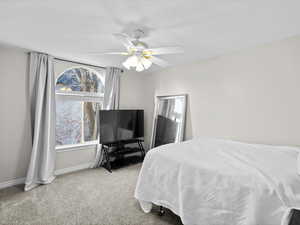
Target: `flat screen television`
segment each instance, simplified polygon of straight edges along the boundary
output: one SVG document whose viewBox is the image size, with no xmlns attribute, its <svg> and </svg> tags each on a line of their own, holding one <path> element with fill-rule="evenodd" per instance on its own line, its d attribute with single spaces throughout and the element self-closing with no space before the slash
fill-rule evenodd
<svg viewBox="0 0 300 225">
<path fill-rule="evenodd" d="M 100 125 L 100 143 L 102 144 L 113 143 L 126 140 L 130 140 L 144 137 L 144 110 L 100 110 L 99 117 L 100 117 L 99 121 Z"/>
<path fill-rule="evenodd" d="M 161 146 L 159 145 L 164 145 L 170 143 L 174 143 L 176 139 L 178 126 L 178 123 L 166 117 L 159 115 L 158 114 L 157 119 L 156 131 L 154 147 Z"/>
</svg>

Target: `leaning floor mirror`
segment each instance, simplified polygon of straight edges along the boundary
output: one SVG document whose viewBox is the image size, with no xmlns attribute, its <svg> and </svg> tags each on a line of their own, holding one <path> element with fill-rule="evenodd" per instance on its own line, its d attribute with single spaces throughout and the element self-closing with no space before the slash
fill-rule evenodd
<svg viewBox="0 0 300 225">
<path fill-rule="evenodd" d="M 151 142 L 151 148 L 170 143 L 177 143 L 182 141 L 183 139 L 185 125 L 186 103 L 187 99 L 187 95 L 182 95 L 157 96 L 155 100 L 155 109 L 154 114 L 152 135 Z"/>
</svg>

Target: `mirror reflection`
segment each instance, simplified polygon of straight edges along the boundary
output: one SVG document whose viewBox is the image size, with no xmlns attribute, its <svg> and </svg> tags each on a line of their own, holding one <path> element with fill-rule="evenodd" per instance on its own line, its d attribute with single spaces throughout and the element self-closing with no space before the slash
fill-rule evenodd
<svg viewBox="0 0 300 225">
<path fill-rule="evenodd" d="M 186 99 L 186 95 L 175 95 L 173 96 L 160 96 L 156 97 L 156 104 L 155 109 L 154 122 L 151 145 L 151 148 L 170 143 L 175 143 L 179 142 L 183 140 L 184 127 L 185 123 Z"/>
</svg>

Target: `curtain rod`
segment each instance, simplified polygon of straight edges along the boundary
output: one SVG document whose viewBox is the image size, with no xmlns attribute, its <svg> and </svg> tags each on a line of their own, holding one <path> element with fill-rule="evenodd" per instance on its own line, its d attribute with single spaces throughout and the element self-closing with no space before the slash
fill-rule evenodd
<svg viewBox="0 0 300 225">
<path fill-rule="evenodd" d="M 90 66 L 99 68 L 104 69 L 106 69 L 106 67 L 96 65 L 85 63 L 80 62 L 76 61 L 69 60 L 61 58 L 55 57 L 53 58 L 56 60 L 67 62 L 79 64 L 86 66 Z M 124 71 L 122 68 L 121 70 L 122 74 Z"/>
<path fill-rule="evenodd" d="M 100 68 L 105 69 L 107 68 L 105 67 L 96 65 L 85 63 L 80 62 L 66 59 L 55 57 L 53 58 L 56 60 L 67 62 L 79 64 L 87 66 L 91 66 Z"/>
</svg>

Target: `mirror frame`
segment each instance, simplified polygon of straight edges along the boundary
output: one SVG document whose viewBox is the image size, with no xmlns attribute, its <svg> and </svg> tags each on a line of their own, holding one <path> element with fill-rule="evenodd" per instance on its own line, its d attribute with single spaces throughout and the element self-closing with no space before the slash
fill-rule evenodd
<svg viewBox="0 0 300 225">
<path fill-rule="evenodd" d="M 157 121 L 156 116 L 157 118 L 159 106 L 159 101 L 163 99 L 173 99 L 179 97 L 183 97 L 184 100 L 183 105 L 183 120 L 182 124 L 180 128 L 180 133 L 179 140 L 173 143 L 178 143 L 183 141 L 184 134 L 185 130 L 186 117 L 187 105 L 187 94 L 180 94 L 178 95 L 169 95 L 159 96 L 155 96 L 155 103 L 153 119 L 152 128 L 151 140 L 150 149 L 154 148 L 156 127 Z"/>
</svg>

